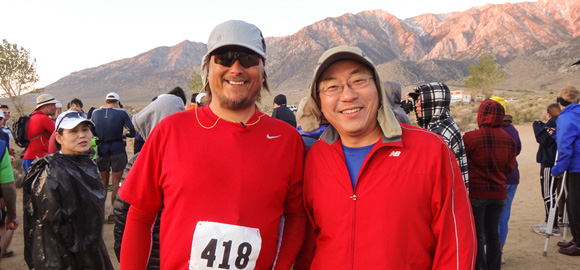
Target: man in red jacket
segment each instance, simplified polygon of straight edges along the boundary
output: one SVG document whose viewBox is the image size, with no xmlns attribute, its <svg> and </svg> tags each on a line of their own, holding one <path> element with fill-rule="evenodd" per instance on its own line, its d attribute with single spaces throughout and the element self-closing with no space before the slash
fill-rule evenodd
<svg viewBox="0 0 580 270">
<path fill-rule="evenodd" d="M 160 269 L 291 269 L 304 237 L 306 225 L 306 217 L 302 202 L 302 180 L 305 145 L 296 129 L 259 111 L 256 105 L 262 88 L 268 89 L 264 66 L 266 44 L 259 29 L 254 25 L 241 21 L 228 21 L 219 25 L 212 31 L 208 43 L 208 52 L 202 60 L 202 77 L 209 104 L 170 115 L 156 125 L 120 190 L 120 196 L 130 204 L 121 249 L 120 269 L 145 269 L 151 245 L 151 229 L 161 206 L 163 210 L 160 220 Z M 284 216 L 282 237 L 278 233 Z"/>
<path fill-rule="evenodd" d="M 306 248 L 301 250 L 316 250 L 310 269 L 472 269 L 475 261 L 475 233 L 469 200 L 459 167 L 453 153 L 441 137 L 429 131 L 404 124 L 399 124 L 388 104 L 379 76 L 372 61 L 358 48 L 340 46 L 328 50 L 319 59 L 306 103 L 300 115 L 299 122 L 306 133 L 324 124 L 330 124 L 318 141 L 312 144 L 306 156 L 304 179 L 304 196 L 307 213 L 315 231 L 316 249 Z"/>
<path fill-rule="evenodd" d="M 43 157 L 48 153 L 49 140 L 54 130 L 54 120 L 48 117 L 55 114 L 56 110 L 55 104 L 60 102 L 49 94 L 43 94 L 37 97 L 37 105 L 29 120 L 27 128 L 27 136 L 30 141 L 30 143 L 26 149 L 23 159 L 23 167 L 25 172 L 27 170 L 35 159 Z"/>
</svg>

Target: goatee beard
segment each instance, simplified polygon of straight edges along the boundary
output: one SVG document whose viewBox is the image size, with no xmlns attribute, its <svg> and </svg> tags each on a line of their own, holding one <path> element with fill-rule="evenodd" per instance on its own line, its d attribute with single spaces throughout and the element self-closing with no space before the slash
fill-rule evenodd
<svg viewBox="0 0 580 270">
<path fill-rule="evenodd" d="M 254 96 L 250 96 L 235 100 L 230 98 L 225 97 L 220 95 L 218 98 L 219 98 L 219 102 L 221 107 L 229 110 L 237 111 L 235 110 L 245 109 L 249 107 L 254 106 L 260 95 L 260 93 L 261 89 L 259 89 Z"/>
</svg>

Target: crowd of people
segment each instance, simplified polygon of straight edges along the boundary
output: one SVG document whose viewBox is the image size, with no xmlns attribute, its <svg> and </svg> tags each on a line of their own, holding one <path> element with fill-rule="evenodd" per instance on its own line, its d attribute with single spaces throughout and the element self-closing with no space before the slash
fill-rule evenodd
<svg viewBox="0 0 580 270">
<path fill-rule="evenodd" d="M 122 107 L 119 93 L 106 93 L 103 107 L 84 113 L 82 100 L 72 99 L 62 113 L 62 103 L 49 94 L 38 95 L 34 112 L 29 115 L 26 132 L 28 144 L 23 154 L 23 226 L 25 242 L 24 256 L 29 269 L 113 269 L 102 235 L 103 223 L 115 224 L 115 255 L 123 269 L 500 269 L 512 203 L 520 180 L 516 156 L 521 152 L 521 141 L 501 96 L 482 101 L 477 114 L 478 129 L 462 134 L 450 113 L 451 93 L 448 86 L 440 82 L 419 85 L 401 101 L 401 87 L 397 82 L 383 81 L 373 61 L 359 47 L 339 46 L 326 50 L 317 61 L 307 94 L 300 102 L 296 114 L 288 108 L 285 94 L 275 96 L 271 117 L 257 109 L 262 91 L 270 92 L 265 65 L 267 44 L 259 28 L 244 21 L 226 21 L 212 29 L 201 65 L 202 89 L 192 95 L 188 106 L 185 92 L 179 87 L 154 98 L 150 104 L 132 117 Z M 554 221 L 557 225 L 566 208 L 573 240 L 558 243 L 560 253 L 580 257 L 580 114 L 578 89 L 569 86 L 559 92 L 557 102 L 547 107 L 546 122 L 537 121 L 533 125 L 539 146 L 537 160 L 541 165 L 540 179 L 547 217 L 532 229 L 541 234 L 559 234 L 558 226 L 549 228 L 549 213 L 558 204 L 557 183 L 566 183 L 567 197 Z M 2 105 L 0 141 L 0 191 L 1 198 L 0 255 L 6 256 L 13 232 L 19 227 L 12 164 L 16 155 L 10 145 L 13 135 L 6 123 L 10 116 L 9 106 Z M 134 157 L 128 158 L 125 138 L 135 138 Z M 106 215 L 107 188 L 111 186 L 111 211 Z M 414 112 L 417 126 L 412 125 L 407 114 Z"/>
</svg>

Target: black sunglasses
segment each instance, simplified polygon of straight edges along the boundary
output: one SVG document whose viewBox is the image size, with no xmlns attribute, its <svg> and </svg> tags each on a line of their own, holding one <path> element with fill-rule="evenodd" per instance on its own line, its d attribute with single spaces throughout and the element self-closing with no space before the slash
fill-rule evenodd
<svg viewBox="0 0 580 270">
<path fill-rule="evenodd" d="M 230 67 L 234 64 L 237 59 L 240 63 L 245 69 L 250 67 L 259 65 L 261 56 L 254 54 L 243 52 L 233 51 L 226 52 L 219 54 L 213 54 L 215 63 L 223 66 Z"/>
</svg>

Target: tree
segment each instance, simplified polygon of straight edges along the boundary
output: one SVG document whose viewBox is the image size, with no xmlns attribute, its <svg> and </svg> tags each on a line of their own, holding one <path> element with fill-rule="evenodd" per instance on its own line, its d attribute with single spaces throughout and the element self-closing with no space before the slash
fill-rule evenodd
<svg viewBox="0 0 580 270">
<path fill-rule="evenodd" d="M 201 92 L 202 90 L 203 85 L 202 82 L 201 77 L 196 71 L 192 71 L 192 75 L 188 78 L 189 83 L 188 88 L 192 90 L 194 92 Z"/>
<path fill-rule="evenodd" d="M 493 86 L 500 82 L 504 79 L 504 72 L 500 68 L 494 61 L 494 56 L 490 53 L 485 53 L 480 56 L 480 63 L 476 65 L 472 65 L 468 66 L 468 69 L 470 77 L 465 83 L 466 87 L 471 90 L 473 98 L 477 94 L 481 94 L 487 99 L 493 95 Z"/>
<path fill-rule="evenodd" d="M 39 79 L 35 69 L 36 59 L 31 59 L 29 51 L 25 50 L 22 46 L 18 47 L 17 44 L 11 44 L 6 40 L 4 38 L 0 47 L 0 87 L 9 98 L 20 115 L 24 115 L 23 108 L 23 103 L 21 99 L 22 94 L 33 90 L 34 85 Z"/>
</svg>

